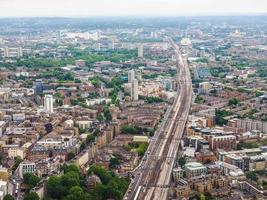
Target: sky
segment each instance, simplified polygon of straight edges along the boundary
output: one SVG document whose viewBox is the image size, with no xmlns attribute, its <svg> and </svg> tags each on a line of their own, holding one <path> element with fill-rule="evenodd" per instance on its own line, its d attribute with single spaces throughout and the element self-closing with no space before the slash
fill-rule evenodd
<svg viewBox="0 0 267 200">
<path fill-rule="evenodd" d="M 204 15 L 216 15 L 239 14 L 267 13 L 267 0 L 0 0 L 0 17 L 21 17 L 38 16 L 61 17 L 77 17 L 100 16 L 171 16 Z"/>
</svg>

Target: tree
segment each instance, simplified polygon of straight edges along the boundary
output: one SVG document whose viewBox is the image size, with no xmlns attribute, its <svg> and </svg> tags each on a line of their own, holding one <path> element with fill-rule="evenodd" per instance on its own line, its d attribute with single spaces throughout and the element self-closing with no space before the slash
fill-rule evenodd
<svg viewBox="0 0 267 200">
<path fill-rule="evenodd" d="M 112 199 L 117 200 L 121 200 L 128 187 L 129 181 L 128 179 L 116 177 L 115 174 L 110 171 L 108 171 L 104 168 L 93 165 L 94 166 L 91 166 L 88 172 L 88 174 L 93 173 L 99 176 L 103 184 L 99 184 L 92 190 L 90 192 L 92 199 L 101 200 Z"/>
<path fill-rule="evenodd" d="M 125 125 L 121 127 L 121 129 L 122 133 L 129 134 L 139 134 L 139 130 L 135 127 Z"/>
<path fill-rule="evenodd" d="M 112 177 L 111 173 L 107 171 L 102 167 L 96 166 L 97 165 L 92 165 L 88 171 L 89 174 L 93 174 L 92 173 L 97 175 L 101 180 L 101 181 L 103 184 L 107 184 L 112 178 Z"/>
<path fill-rule="evenodd" d="M 15 200 L 13 196 L 9 194 L 5 195 L 6 196 L 2 199 L 5 200 Z"/>
<path fill-rule="evenodd" d="M 13 168 L 15 170 L 19 165 L 22 161 L 21 157 L 18 156 L 14 158 L 15 160 L 15 164 Z"/>
<path fill-rule="evenodd" d="M 136 150 L 136 151 L 138 155 L 138 156 L 143 157 L 148 147 L 148 143 L 141 143 Z"/>
<path fill-rule="evenodd" d="M 227 124 L 228 121 L 225 119 L 224 118 L 228 116 L 233 115 L 233 113 L 225 110 L 217 110 L 215 111 L 216 119 L 216 124 L 221 125 L 221 126 Z"/>
<path fill-rule="evenodd" d="M 65 174 L 61 177 L 61 182 L 62 186 L 64 186 L 68 191 L 71 187 L 78 186 L 79 186 L 80 182 L 80 180 L 79 171 L 78 173 L 75 171 L 68 171 L 67 174 L 64 170 Z"/>
<path fill-rule="evenodd" d="M 251 180 L 256 182 L 258 179 L 258 177 L 256 173 L 254 172 L 247 172 L 246 174 L 246 178 L 250 179 Z"/>
<path fill-rule="evenodd" d="M 77 165 L 75 164 L 71 164 L 69 165 L 65 165 L 63 166 L 63 170 L 65 174 L 69 172 L 74 172 L 78 174 L 79 173 L 79 169 Z"/>
<path fill-rule="evenodd" d="M 86 146 L 85 142 L 82 142 L 80 146 L 80 151 L 84 150 L 86 147 Z"/>
<path fill-rule="evenodd" d="M 199 104 L 203 103 L 203 98 L 199 95 L 198 94 L 195 100 L 195 103 Z"/>
<path fill-rule="evenodd" d="M 38 182 L 39 184 L 40 178 L 34 175 L 29 173 L 25 173 L 23 176 L 24 183 L 28 185 L 29 185 L 30 188 L 32 188 L 36 186 L 37 186 Z"/>
<path fill-rule="evenodd" d="M 67 160 L 70 160 L 74 158 L 75 156 L 75 154 L 71 151 L 72 152 L 68 152 L 67 158 L 69 159 Z"/>
<path fill-rule="evenodd" d="M 27 194 L 26 195 L 24 198 L 24 200 L 40 200 L 40 199 L 37 193 L 35 192 L 31 192 Z"/>
<path fill-rule="evenodd" d="M 67 189 L 61 185 L 61 178 L 59 177 L 53 176 L 48 179 L 47 189 L 48 195 L 48 196 L 54 199 L 61 199 L 62 196 L 67 193 Z"/>
<path fill-rule="evenodd" d="M 97 115 L 97 119 L 99 122 L 103 122 L 104 121 L 104 117 L 102 113 L 100 113 Z"/>
<path fill-rule="evenodd" d="M 104 116 L 106 120 L 111 121 L 112 119 L 112 115 L 111 114 L 108 106 L 105 106 L 104 109 L 103 114 L 104 112 Z"/>
<path fill-rule="evenodd" d="M 228 102 L 229 107 L 230 106 L 232 105 L 236 105 L 240 102 L 235 98 L 230 98 Z"/>
<path fill-rule="evenodd" d="M 109 167 L 112 168 L 116 168 L 120 165 L 120 161 L 118 157 L 114 157 L 110 159 L 109 163 Z"/>
<path fill-rule="evenodd" d="M 90 200 L 91 198 L 89 194 L 84 192 L 80 186 L 75 186 L 71 188 L 69 194 L 70 195 L 67 195 L 65 199 L 68 200 L 78 200 L 76 199 L 83 200 Z"/>
<path fill-rule="evenodd" d="M 184 157 L 180 157 L 178 161 L 179 164 L 182 168 L 186 163 L 186 158 Z"/>
</svg>

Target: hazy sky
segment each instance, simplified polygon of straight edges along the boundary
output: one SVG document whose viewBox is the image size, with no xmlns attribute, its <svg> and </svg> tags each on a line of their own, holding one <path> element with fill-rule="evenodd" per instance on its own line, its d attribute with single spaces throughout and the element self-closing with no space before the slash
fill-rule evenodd
<svg viewBox="0 0 267 200">
<path fill-rule="evenodd" d="M 162 16 L 185 15 L 212 14 L 239 13 L 267 13 L 267 0 L 0 0 L 0 17 L 13 16 L 87 16 L 124 16 L 141 15 L 145 16 L 156 15 Z"/>
</svg>

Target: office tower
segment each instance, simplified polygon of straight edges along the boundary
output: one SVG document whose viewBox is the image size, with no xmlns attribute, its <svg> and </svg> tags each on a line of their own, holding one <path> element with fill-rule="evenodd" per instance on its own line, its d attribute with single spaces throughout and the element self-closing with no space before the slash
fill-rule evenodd
<svg viewBox="0 0 267 200">
<path fill-rule="evenodd" d="M 10 48 L 6 47 L 4 49 L 4 57 L 9 57 L 9 49 Z"/>
<path fill-rule="evenodd" d="M 53 96 L 51 95 L 45 95 L 44 100 L 44 110 L 49 113 L 53 113 Z"/>
<path fill-rule="evenodd" d="M 143 46 L 141 43 L 138 47 L 138 56 L 139 58 L 143 58 Z"/>
<path fill-rule="evenodd" d="M 19 57 L 23 57 L 23 51 L 22 47 L 19 47 L 17 51 L 17 56 Z"/>
<path fill-rule="evenodd" d="M 37 79 L 33 84 L 33 86 L 34 94 L 37 95 L 43 93 L 43 83 L 41 79 Z"/>
<path fill-rule="evenodd" d="M 131 82 L 131 98 L 133 101 L 137 101 L 138 99 L 138 81 L 139 80 L 135 79 Z"/>
<path fill-rule="evenodd" d="M 132 83 L 132 82 L 135 78 L 135 72 L 132 68 L 132 70 L 128 71 L 128 83 Z"/>
</svg>

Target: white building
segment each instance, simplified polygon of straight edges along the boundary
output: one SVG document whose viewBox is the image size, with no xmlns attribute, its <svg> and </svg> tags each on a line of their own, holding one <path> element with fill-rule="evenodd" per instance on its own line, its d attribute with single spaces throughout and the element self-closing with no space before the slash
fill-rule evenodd
<svg viewBox="0 0 267 200">
<path fill-rule="evenodd" d="M 5 47 L 4 50 L 4 56 L 5 58 L 14 57 L 18 57 L 18 58 L 23 56 L 23 51 L 22 47 L 15 48 L 11 48 Z"/>
<path fill-rule="evenodd" d="M 1 181 L 0 179 L 0 199 L 2 200 L 5 196 L 7 193 L 7 182 L 5 181 Z"/>
<path fill-rule="evenodd" d="M 135 78 L 135 72 L 132 68 L 132 70 L 128 71 L 128 83 L 132 83 L 132 82 Z"/>
<path fill-rule="evenodd" d="M 53 96 L 51 95 L 45 95 L 44 100 L 44 109 L 46 112 L 53 113 Z"/>
<path fill-rule="evenodd" d="M 23 178 L 23 174 L 28 173 L 35 173 L 36 169 L 36 164 L 33 162 L 24 161 L 20 163 L 19 168 L 19 175 L 22 179 Z"/>
<path fill-rule="evenodd" d="M 131 87 L 131 98 L 133 101 L 137 101 L 139 99 L 138 94 L 138 80 L 134 79 L 132 82 Z"/>
<path fill-rule="evenodd" d="M 187 178 L 198 176 L 205 175 L 207 172 L 207 168 L 202 164 L 198 162 L 190 162 L 185 165 L 185 173 Z"/>
<path fill-rule="evenodd" d="M 143 58 L 143 45 L 141 44 L 139 45 L 138 46 L 138 56 L 139 58 Z"/>
</svg>

